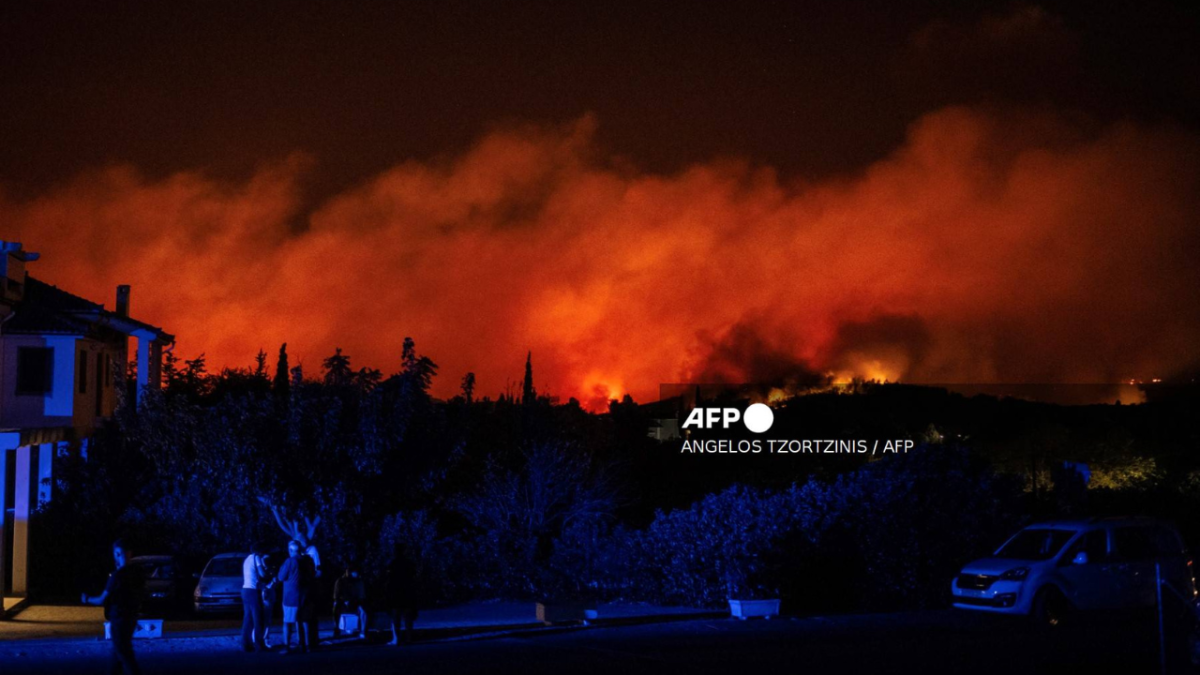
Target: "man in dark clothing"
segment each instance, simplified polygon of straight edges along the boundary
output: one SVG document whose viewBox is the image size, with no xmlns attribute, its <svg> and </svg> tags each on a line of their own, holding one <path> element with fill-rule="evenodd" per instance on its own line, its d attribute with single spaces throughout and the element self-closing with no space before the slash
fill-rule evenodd
<svg viewBox="0 0 1200 675">
<path fill-rule="evenodd" d="M 112 646 L 112 654 L 110 672 L 114 675 L 124 672 L 130 675 L 141 675 L 134 656 L 132 640 L 140 610 L 145 583 L 145 572 L 140 566 L 128 563 L 133 554 L 124 543 L 119 540 L 113 544 L 113 557 L 117 569 L 110 575 L 104 591 L 98 596 L 82 595 L 82 603 L 103 606 L 105 611 L 105 617 L 109 623 Z"/>
<path fill-rule="evenodd" d="M 419 571 L 404 546 L 396 546 L 392 562 L 387 571 L 386 584 L 386 594 L 387 602 L 392 618 L 392 640 L 387 644 L 395 646 L 401 644 L 401 634 L 405 643 L 411 643 L 413 639 L 415 621 L 418 615 L 419 597 Z"/>
<path fill-rule="evenodd" d="M 310 648 L 316 648 L 319 644 L 319 622 L 317 618 L 317 611 L 318 601 L 325 590 L 321 581 L 322 575 L 322 564 L 317 547 L 306 537 L 302 533 L 298 539 L 301 547 L 302 556 L 308 558 L 313 568 L 313 579 L 308 592 L 305 606 L 301 607 L 301 621 L 306 627 L 308 644 Z"/>
<path fill-rule="evenodd" d="M 283 646 L 282 653 L 288 653 L 290 644 L 290 628 L 295 626 L 298 634 L 298 644 L 301 650 L 306 652 L 316 645 L 309 645 L 307 622 L 311 619 L 306 615 L 310 605 L 309 592 L 315 576 L 315 567 L 311 558 L 302 552 L 301 544 L 297 541 L 293 541 L 288 544 L 289 557 L 281 566 L 276 579 L 283 584 Z"/>
<path fill-rule="evenodd" d="M 275 583 L 280 563 L 277 561 L 275 553 L 270 553 L 263 556 L 266 573 L 260 584 L 263 612 L 263 629 L 261 641 L 264 648 L 270 650 L 271 646 L 270 633 L 270 628 L 275 608 L 279 603 L 279 593 L 280 589 Z"/>
</svg>

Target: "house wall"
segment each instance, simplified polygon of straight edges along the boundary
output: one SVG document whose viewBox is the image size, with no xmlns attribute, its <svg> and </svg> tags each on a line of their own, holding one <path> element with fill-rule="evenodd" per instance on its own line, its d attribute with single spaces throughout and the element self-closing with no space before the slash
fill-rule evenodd
<svg viewBox="0 0 1200 675">
<path fill-rule="evenodd" d="M 4 335 L 2 345 L 3 376 L 0 380 L 0 427 L 11 428 L 22 428 L 56 426 L 74 426 L 75 405 L 73 387 L 75 372 L 76 344 L 78 338 L 71 336 L 42 336 Z M 46 395 L 28 394 L 17 394 L 17 366 L 18 350 L 23 347 L 46 347 L 54 349 L 52 382 L 51 391 Z"/>
<path fill-rule="evenodd" d="M 0 345 L 0 428 L 75 427 L 85 436 L 97 425 L 96 398 L 99 389 L 101 400 L 101 417 L 111 416 L 115 410 L 116 400 L 115 381 L 121 377 L 114 364 L 119 347 L 89 339 L 72 336 L 44 336 L 4 335 Z M 50 393 L 45 395 L 17 394 L 17 353 L 21 347 L 48 347 L 54 349 L 53 383 Z M 87 352 L 86 392 L 79 393 L 80 352 Z M 96 364 L 106 362 L 109 366 L 97 373 Z"/>
<path fill-rule="evenodd" d="M 74 401 L 73 412 L 74 426 L 81 431 L 81 437 L 95 427 L 98 417 L 107 417 L 112 415 L 115 409 L 116 398 L 114 381 L 115 361 L 118 347 L 89 339 L 77 339 L 75 347 L 73 390 Z M 87 353 L 85 378 L 87 386 L 85 392 L 79 393 L 79 383 L 80 375 L 78 368 L 81 364 L 80 353 Z M 101 400 L 101 413 L 97 417 L 96 410 L 97 394 Z M 100 371 L 96 370 L 100 363 Z"/>
</svg>

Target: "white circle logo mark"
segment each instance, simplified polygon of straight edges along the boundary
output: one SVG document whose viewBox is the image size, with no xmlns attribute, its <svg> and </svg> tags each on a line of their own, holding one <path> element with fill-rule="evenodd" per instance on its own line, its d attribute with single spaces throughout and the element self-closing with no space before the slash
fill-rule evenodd
<svg viewBox="0 0 1200 675">
<path fill-rule="evenodd" d="M 747 428 L 754 433 L 762 433 L 770 429 L 774 420 L 773 410 L 767 405 L 762 403 L 756 403 L 749 406 L 746 410 L 743 416 L 743 420 Z"/>
</svg>

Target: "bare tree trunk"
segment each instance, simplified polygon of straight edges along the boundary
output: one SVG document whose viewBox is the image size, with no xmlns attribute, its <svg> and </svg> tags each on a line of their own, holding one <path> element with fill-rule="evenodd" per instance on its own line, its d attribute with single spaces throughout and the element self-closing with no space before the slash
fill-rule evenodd
<svg viewBox="0 0 1200 675">
<path fill-rule="evenodd" d="M 269 508 L 278 526 L 290 539 L 300 541 L 306 544 L 311 542 L 321 521 L 320 515 L 312 519 L 302 515 L 300 519 L 289 519 L 283 508 L 275 504 L 266 498 L 260 498 L 261 502 Z M 301 519 L 304 523 L 301 528 Z"/>
</svg>

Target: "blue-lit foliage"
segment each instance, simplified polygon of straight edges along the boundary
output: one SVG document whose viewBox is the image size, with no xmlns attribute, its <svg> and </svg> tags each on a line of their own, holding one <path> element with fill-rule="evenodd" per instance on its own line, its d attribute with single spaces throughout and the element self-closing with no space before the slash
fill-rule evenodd
<svg viewBox="0 0 1200 675">
<path fill-rule="evenodd" d="M 658 602 L 717 606 L 728 598 L 787 597 L 794 608 L 917 606 L 937 603 L 948 579 L 966 557 L 985 550 L 1019 522 L 1017 485 L 996 475 L 961 449 L 931 446 L 906 456 L 873 463 L 828 481 L 814 479 L 784 490 L 772 491 L 739 486 L 706 497 L 689 508 L 659 514 L 646 530 L 628 533 L 638 588 Z"/>
<path fill-rule="evenodd" d="M 165 391 L 149 394 L 138 411 L 126 408 L 95 438 L 88 461 L 60 461 L 56 499 L 42 518 L 54 521 L 55 543 L 37 547 L 42 588 L 74 592 L 84 578 L 104 573 L 107 541 L 120 533 L 152 552 L 172 553 L 198 564 L 217 552 L 246 549 L 256 540 L 281 547 L 286 539 L 275 520 L 321 520 L 313 538 L 332 573 L 348 561 L 361 565 L 369 581 L 378 580 L 399 547 L 414 562 L 429 602 L 473 598 L 614 598 L 717 607 L 730 597 L 784 596 L 793 608 L 918 605 L 936 602 L 955 566 L 988 548 L 1017 524 L 1016 488 L 960 449 L 939 446 L 794 484 L 727 487 L 702 481 L 664 493 L 659 450 L 645 436 L 648 421 L 632 402 L 614 403 L 609 416 L 590 415 L 574 405 L 554 406 L 544 399 L 434 401 L 427 392 L 437 367 L 405 341 L 398 372 L 386 378 L 369 369 L 355 370 L 343 352 L 330 357 L 320 379 L 270 377 L 260 358 L 256 368 L 208 375 L 201 361 L 170 364 Z M 650 493 L 688 496 L 691 507 L 652 511 Z"/>
</svg>

